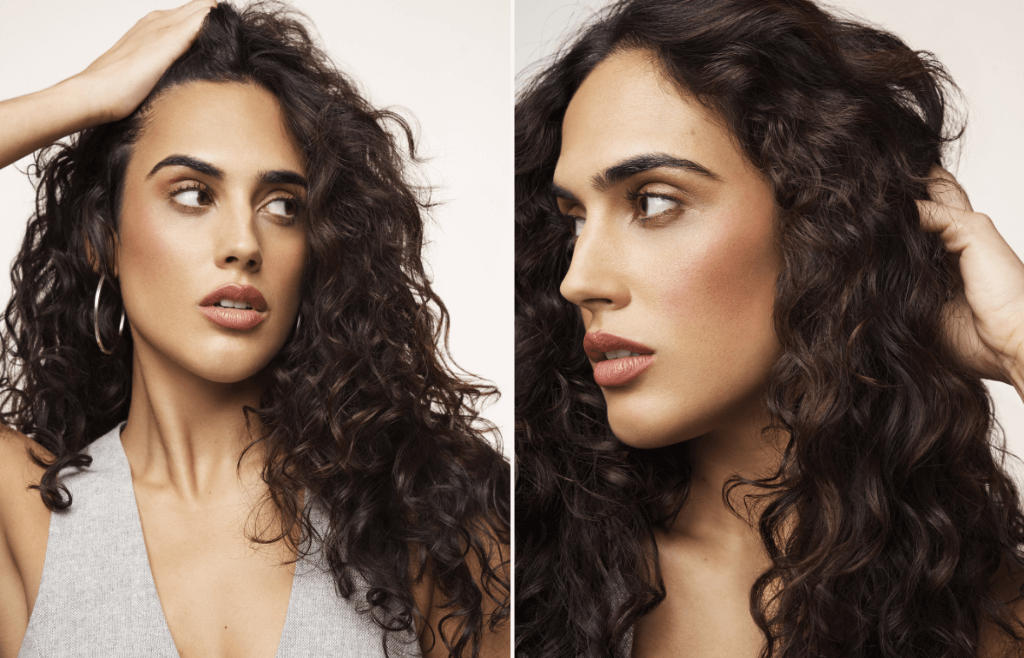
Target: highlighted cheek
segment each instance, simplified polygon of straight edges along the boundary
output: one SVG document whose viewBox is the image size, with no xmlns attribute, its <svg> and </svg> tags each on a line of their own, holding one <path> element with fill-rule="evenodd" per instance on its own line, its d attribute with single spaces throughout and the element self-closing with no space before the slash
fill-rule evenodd
<svg viewBox="0 0 1024 658">
<path fill-rule="evenodd" d="M 690 339 L 710 349 L 729 350 L 737 341 L 751 338 L 751 332 L 761 333 L 766 325 L 770 326 L 777 267 L 768 232 L 751 228 L 759 228 L 744 217 L 716 218 L 715 226 L 723 229 L 690 241 L 664 269 L 665 279 L 659 303 L 681 327 L 690 327 L 693 334 Z"/>
</svg>

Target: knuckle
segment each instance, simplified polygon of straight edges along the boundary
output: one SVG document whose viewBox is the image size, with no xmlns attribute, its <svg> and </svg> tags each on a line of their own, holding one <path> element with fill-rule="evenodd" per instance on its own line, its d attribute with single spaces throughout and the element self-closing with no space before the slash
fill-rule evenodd
<svg viewBox="0 0 1024 658">
<path fill-rule="evenodd" d="M 981 231 L 986 231 L 994 228 L 994 222 L 987 214 L 974 212 L 967 215 L 971 218 L 970 224 L 973 230 L 980 232 Z"/>
</svg>

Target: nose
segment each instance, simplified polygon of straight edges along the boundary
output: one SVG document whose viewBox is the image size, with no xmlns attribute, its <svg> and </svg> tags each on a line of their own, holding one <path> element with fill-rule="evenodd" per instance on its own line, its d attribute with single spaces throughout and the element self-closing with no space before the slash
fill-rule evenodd
<svg viewBox="0 0 1024 658">
<path fill-rule="evenodd" d="M 589 217 L 576 241 L 570 267 L 560 286 L 560 294 L 571 302 L 592 313 L 605 309 L 619 308 L 629 303 L 629 289 L 623 276 L 625 256 L 619 240 L 615 240 L 613 227 L 596 217 Z"/>
<path fill-rule="evenodd" d="M 216 259 L 218 266 L 224 268 L 238 268 L 248 272 L 257 272 L 261 268 L 263 259 L 255 214 L 248 204 L 231 204 L 222 211 L 217 218 L 215 231 Z"/>
</svg>

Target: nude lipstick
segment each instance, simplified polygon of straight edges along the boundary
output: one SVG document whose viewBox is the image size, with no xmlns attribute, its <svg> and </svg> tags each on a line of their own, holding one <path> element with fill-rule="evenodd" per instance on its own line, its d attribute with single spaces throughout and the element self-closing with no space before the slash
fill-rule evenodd
<svg viewBox="0 0 1024 658">
<path fill-rule="evenodd" d="M 632 382 L 652 365 L 654 358 L 653 350 L 645 345 L 602 331 L 585 334 L 584 341 L 584 348 L 589 357 L 596 361 L 594 368 L 594 379 L 599 386 L 606 387 L 624 386 Z"/>
<path fill-rule="evenodd" d="M 208 294 L 199 304 L 199 310 L 215 324 L 229 329 L 244 330 L 252 329 L 265 319 L 267 308 L 265 299 L 258 289 L 253 286 L 232 283 L 221 287 Z"/>
</svg>

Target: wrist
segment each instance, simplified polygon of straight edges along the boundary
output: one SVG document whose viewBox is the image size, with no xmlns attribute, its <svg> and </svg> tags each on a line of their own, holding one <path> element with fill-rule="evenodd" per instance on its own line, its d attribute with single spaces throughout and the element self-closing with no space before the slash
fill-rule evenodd
<svg viewBox="0 0 1024 658">
<path fill-rule="evenodd" d="M 1023 354 L 1014 359 L 1008 359 L 1005 363 L 1004 370 L 1006 377 L 1004 381 L 1014 387 L 1024 401 L 1024 354 Z"/>
<path fill-rule="evenodd" d="M 62 81 L 43 91 L 65 119 L 65 134 L 69 134 L 111 121 L 98 102 L 95 87 L 85 80 L 83 80 L 80 74 Z"/>
</svg>

